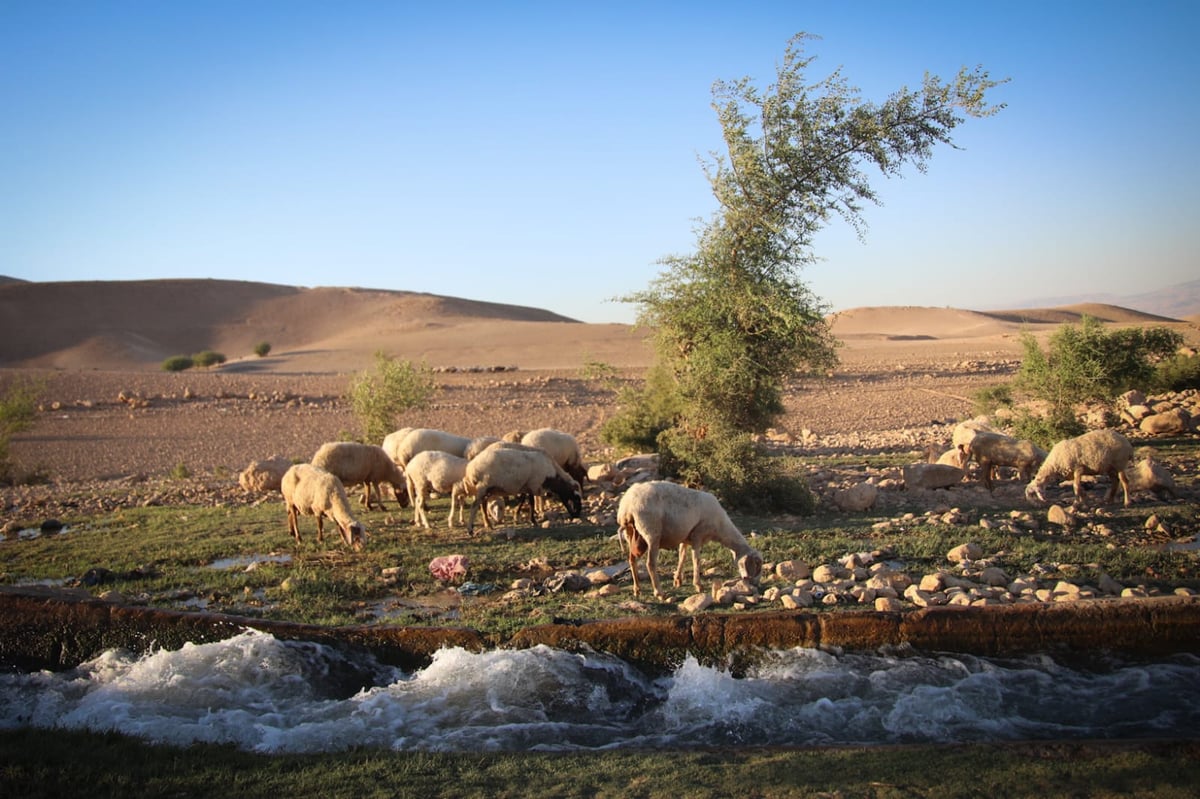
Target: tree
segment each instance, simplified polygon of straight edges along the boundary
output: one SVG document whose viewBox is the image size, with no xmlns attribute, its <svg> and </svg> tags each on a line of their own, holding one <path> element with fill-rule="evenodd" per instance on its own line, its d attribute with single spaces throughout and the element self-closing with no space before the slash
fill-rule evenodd
<svg viewBox="0 0 1200 799">
<path fill-rule="evenodd" d="M 664 258 L 666 269 L 647 290 L 621 298 L 640 306 L 637 321 L 653 330 L 657 356 L 674 377 L 682 408 L 674 433 L 701 439 L 710 435 L 745 437 L 764 431 L 782 412 L 785 382 L 798 375 L 826 370 L 836 365 L 836 345 L 826 320 L 824 305 L 799 278 L 800 269 L 813 261 L 812 239 L 834 216 L 843 218 L 863 236 L 862 204 L 879 202 L 866 171 L 871 165 L 890 178 L 910 164 L 923 172 L 936 144 L 952 144 L 950 132 L 968 116 L 984 118 L 1000 110 L 985 103 L 987 91 L 1000 84 L 979 68 L 961 71 L 951 84 L 927 75 L 920 90 L 901 89 L 880 105 L 863 101 L 838 71 L 810 85 L 804 73 L 814 60 L 803 51 L 809 36 L 801 33 L 790 41 L 775 84 L 762 93 L 748 79 L 716 82 L 712 94 L 728 155 L 714 154 L 704 168 L 719 207 L 698 234 L 695 253 Z"/>
<path fill-rule="evenodd" d="M 379 443 L 389 433 L 396 429 L 398 416 L 406 410 L 425 407 L 435 388 L 431 372 L 427 367 L 415 365 L 407 360 L 397 360 L 382 352 L 376 352 L 375 373 L 365 371 L 352 380 L 348 392 L 354 413 L 362 427 L 365 440 Z"/>
</svg>

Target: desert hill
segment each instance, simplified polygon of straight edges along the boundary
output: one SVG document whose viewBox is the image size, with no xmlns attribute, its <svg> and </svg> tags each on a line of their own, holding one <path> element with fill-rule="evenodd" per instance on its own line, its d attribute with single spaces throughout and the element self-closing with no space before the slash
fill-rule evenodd
<svg viewBox="0 0 1200 799">
<path fill-rule="evenodd" d="M 0 367 L 156 372 L 167 357 L 213 349 L 228 357 L 223 372 L 305 374 L 351 373 L 368 367 L 377 351 L 439 367 L 518 367 L 524 369 L 577 369 L 591 360 L 625 368 L 650 365 L 654 358 L 644 331 L 620 324 L 587 324 L 538 308 L 475 301 L 415 292 L 329 287 L 307 288 L 244 281 L 175 279 L 139 281 L 33 282 L 0 280 Z M 853 348 L 880 347 L 885 361 L 903 356 L 896 347 L 945 345 L 971 341 L 973 349 L 1013 350 L 1016 335 L 1024 330 L 1045 331 L 1088 315 L 1113 324 L 1172 324 L 1196 329 L 1187 323 L 1111 305 L 1085 304 L 1058 308 L 986 311 L 920 307 L 865 307 L 842 311 L 831 318 L 834 335 Z M 260 359 L 251 353 L 259 341 L 271 344 L 270 356 Z"/>
</svg>

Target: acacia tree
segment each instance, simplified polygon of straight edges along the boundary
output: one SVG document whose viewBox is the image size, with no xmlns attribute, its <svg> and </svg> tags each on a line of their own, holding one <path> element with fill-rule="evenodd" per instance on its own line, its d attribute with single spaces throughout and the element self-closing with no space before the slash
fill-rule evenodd
<svg viewBox="0 0 1200 799">
<path fill-rule="evenodd" d="M 837 362 L 834 340 L 825 317 L 827 309 L 799 277 L 801 269 L 814 260 L 813 236 L 836 216 L 864 235 L 863 204 L 879 202 L 869 182 L 871 167 L 890 178 L 909 165 L 923 172 L 936 144 L 952 144 L 951 131 L 967 117 L 986 117 L 1004 107 L 987 105 L 986 93 L 999 84 L 980 68 L 961 70 L 951 83 L 926 74 L 920 90 L 900 89 L 881 104 L 863 101 L 838 71 L 811 84 L 805 74 L 815 58 L 805 54 L 806 33 L 790 40 L 774 84 L 762 92 L 747 78 L 714 84 L 713 96 L 727 154 L 712 154 L 704 169 L 719 205 L 710 221 L 699 230 L 695 253 L 662 259 L 666 269 L 646 290 L 621 298 L 639 305 L 638 323 L 652 329 L 659 362 L 673 374 L 683 410 L 659 443 L 678 456 L 673 462 L 698 482 L 725 483 L 705 462 L 705 439 L 715 435 L 745 439 L 766 429 L 782 412 L 785 381 L 804 373 L 829 369 Z M 752 457 L 751 446 L 733 447 L 733 460 Z"/>
</svg>

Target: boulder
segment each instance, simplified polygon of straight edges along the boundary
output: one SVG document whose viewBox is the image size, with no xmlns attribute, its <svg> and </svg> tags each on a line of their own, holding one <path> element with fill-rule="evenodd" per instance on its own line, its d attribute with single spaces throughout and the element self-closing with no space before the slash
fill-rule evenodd
<svg viewBox="0 0 1200 799">
<path fill-rule="evenodd" d="M 878 495 L 878 488 L 873 484 L 864 482 L 834 493 L 834 504 L 843 511 L 852 512 L 860 512 L 868 510 L 874 506 Z"/>
<path fill-rule="evenodd" d="M 1178 496 L 1178 490 L 1175 482 L 1169 470 L 1150 456 L 1128 466 L 1124 471 L 1129 485 L 1129 492 L 1142 491 L 1149 491 L 1159 494 L 1168 494 L 1172 496 Z"/>
<path fill-rule="evenodd" d="M 1139 428 L 1142 432 L 1154 435 L 1166 435 L 1187 433 L 1192 431 L 1192 420 L 1190 414 L 1182 408 L 1174 408 L 1147 416 L 1140 421 Z"/>
<path fill-rule="evenodd" d="M 905 487 L 909 489 L 932 489 L 947 488 L 961 482 L 967 474 L 963 469 L 944 464 L 915 463 L 903 466 L 903 476 Z"/>
</svg>

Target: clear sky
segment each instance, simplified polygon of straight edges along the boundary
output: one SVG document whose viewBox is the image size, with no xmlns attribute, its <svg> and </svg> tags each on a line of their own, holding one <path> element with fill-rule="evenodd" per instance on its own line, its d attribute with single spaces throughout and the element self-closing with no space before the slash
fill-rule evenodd
<svg viewBox="0 0 1200 799">
<path fill-rule="evenodd" d="M 1200 276 L 1200 4 L 1192 0 L 941 2 L 766 1 L 719 2 L 475 2 L 443 3 L 283 0 L 0 0 L 0 274 L 30 280 L 113 280 L 182 277 L 242 279 L 301 286 L 351 286 L 418 291 L 541 307 L 588 322 L 632 322 L 637 308 L 611 298 L 644 288 L 661 270 L 659 258 L 693 250 L 695 229 L 716 207 L 698 159 L 720 147 L 720 129 L 710 104 L 713 81 L 748 76 L 767 87 L 793 33 L 815 33 L 813 79 L 841 67 L 848 82 L 876 102 L 930 73 L 949 79 L 964 65 L 1012 79 L 992 97 L 1009 107 L 995 118 L 966 121 L 954 134 L 960 149 L 939 148 L 927 173 L 876 181 L 885 205 L 868 208 L 865 243 L 839 220 L 822 233 L 804 279 L 834 311 L 868 304 L 999 308 L 1032 298 L 1101 291 L 1123 294 L 1154 290 Z"/>
</svg>

